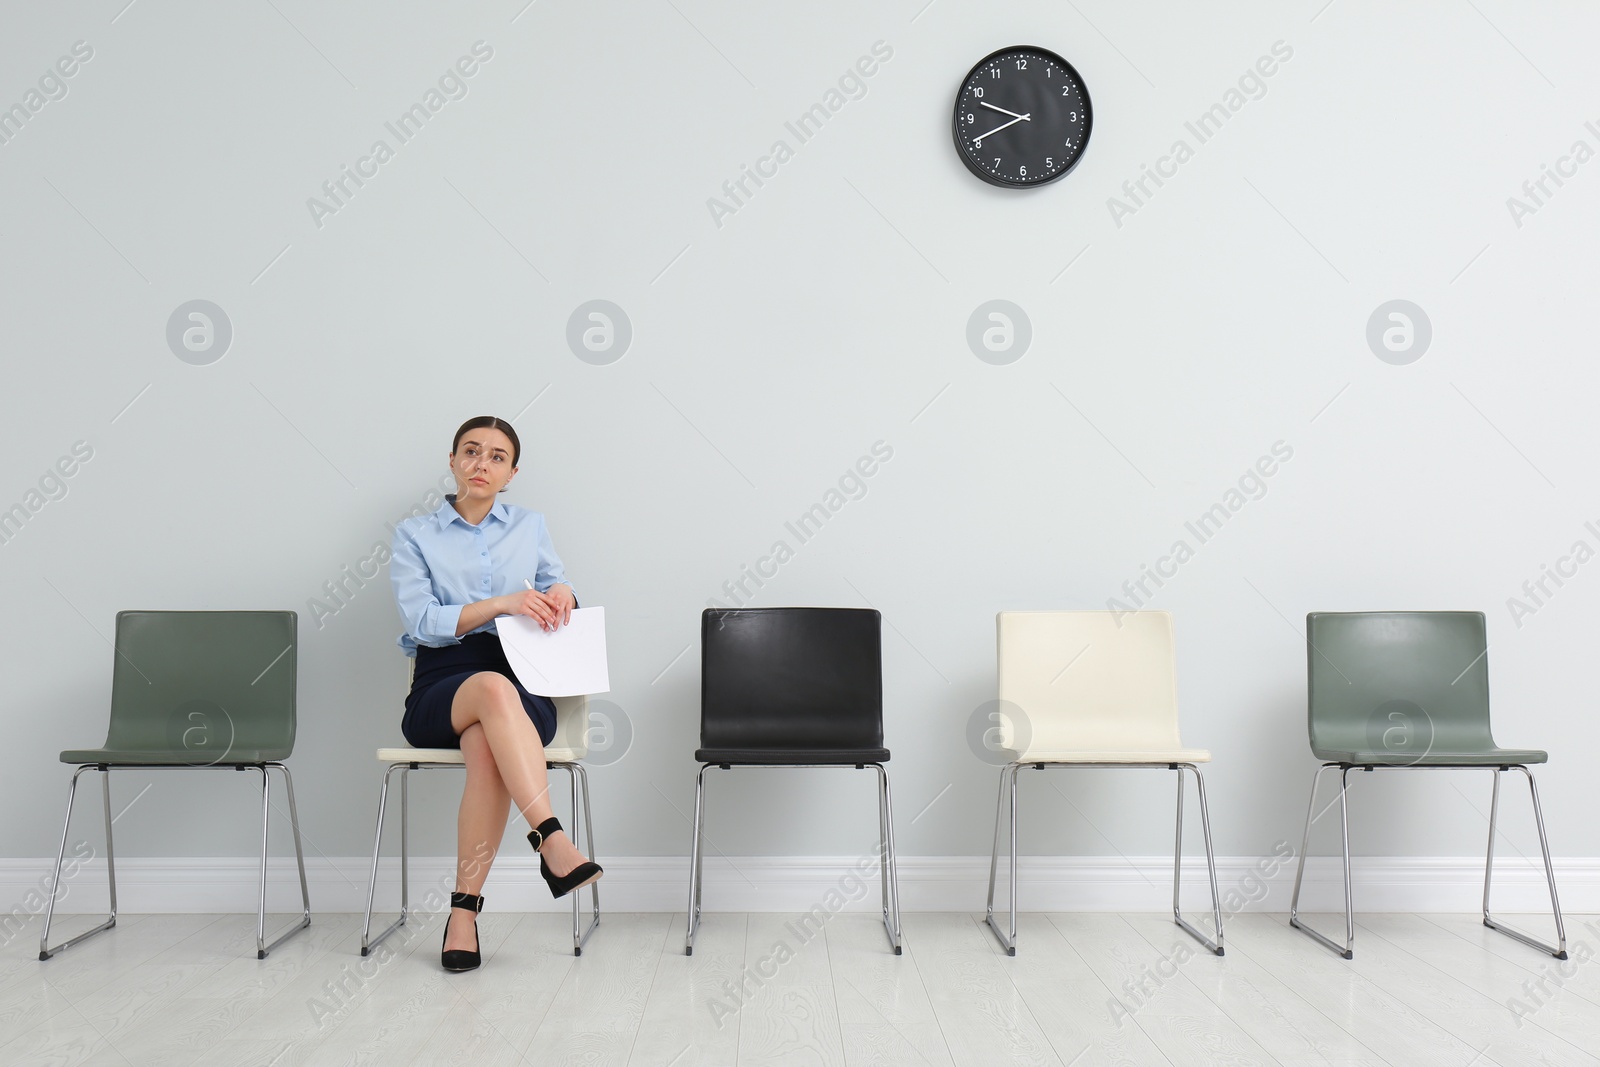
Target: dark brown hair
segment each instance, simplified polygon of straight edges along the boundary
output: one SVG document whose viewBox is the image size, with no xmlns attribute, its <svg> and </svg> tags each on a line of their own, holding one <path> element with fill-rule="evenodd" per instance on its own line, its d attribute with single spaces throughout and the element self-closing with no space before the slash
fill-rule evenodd
<svg viewBox="0 0 1600 1067">
<path fill-rule="evenodd" d="M 452 456 L 458 450 L 462 437 L 470 430 L 484 428 L 496 429 L 504 433 L 509 439 L 512 445 L 512 466 L 517 467 L 520 456 L 520 441 L 515 430 L 508 421 L 492 416 L 479 416 L 468 420 L 456 431 L 452 446 Z"/>
</svg>

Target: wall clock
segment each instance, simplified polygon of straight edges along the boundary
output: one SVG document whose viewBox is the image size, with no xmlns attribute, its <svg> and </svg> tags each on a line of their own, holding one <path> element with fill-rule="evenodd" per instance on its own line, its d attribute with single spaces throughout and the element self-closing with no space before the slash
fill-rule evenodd
<svg viewBox="0 0 1600 1067">
<path fill-rule="evenodd" d="M 1014 46 L 994 52 L 977 63 L 965 77 L 957 94 L 952 130 L 957 152 L 968 169 L 985 181 L 998 186 L 1013 188 L 1042 185 L 1065 176 L 1081 158 L 1092 130 L 1092 110 L 1088 92 L 1078 72 L 1058 54 L 1033 46 Z"/>
</svg>

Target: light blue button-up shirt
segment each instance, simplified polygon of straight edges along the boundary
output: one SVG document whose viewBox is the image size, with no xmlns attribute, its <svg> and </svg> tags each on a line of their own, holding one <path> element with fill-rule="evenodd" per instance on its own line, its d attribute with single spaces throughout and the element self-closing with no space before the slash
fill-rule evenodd
<svg viewBox="0 0 1600 1067">
<path fill-rule="evenodd" d="M 526 589 L 527 579 L 542 593 L 555 584 L 568 584 L 542 514 L 497 500 L 478 526 L 471 524 L 456 511 L 452 493 L 433 514 L 407 519 L 395 528 L 391 549 L 390 572 L 399 612 L 406 629 L 397 642 L 407 655 L 415 657 L 417 645 L 436 647 L 460 643 L 456 631 L 464 605 Z M 493 619 L 467 633 L 496 630 Z"/>
</svg>

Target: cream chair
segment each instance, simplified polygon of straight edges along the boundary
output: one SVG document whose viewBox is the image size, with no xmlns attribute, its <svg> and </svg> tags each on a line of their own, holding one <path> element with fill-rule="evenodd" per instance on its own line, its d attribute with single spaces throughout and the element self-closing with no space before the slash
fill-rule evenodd
<svg viewBox="0 0 1600 1067">
<path fill-rule="evenodd" d="M 1165 611 L 1060 611 L 1052 612 L 1002 612 L 997 615 L 999 724 L 1000 748 L 1016 757 L 1001 769 L 986 921 L 1010 956 L 1016 954 L 1017 874 L 1017 776 L 1023 767 L 1165 768 L 1178 772 L 1177 829 L 1174 863 L 1173 913 L 1175 922 L 1217 955 L 1223 955 L 1221 912 L 1204 785 L 1197 764 L 1211 760 L 1209 751 L 1184 747 L 1179 737 L 1171 615 Z M 1216 940 L 1210 940 L 1183 918 L 1179 904 L 1185 771 L 1193 772 L 1198 791 L 1213 904 Z M 995 920 L 994 903 L 1002 822 L 1009 789 L 1010 911 L 1009 933 L 1002 931 Z"/>
<path fill-rule="evenodd" d="M 360 955 L 365 956 L 395 930 L 406 923 L 409 916 L 407 815 L 408 811 L 408 778 L 410 771 L 466 767 L 460 749 L 417 749 L 409 747 L 378 748 L 377 760 L 388 764 L 381 790 Z M 582 825 L 590 860 L 595 856 L 586 768 L 579 762 L 587 755 L 589 714 L 587 696 L 553 698 L 557 711 L 557 729 L 550 745 L 546 746 L 547 768 L 566 770 L 570 779 L 573 817 L 570 835 L 575 841 L 578 835 L 580 787 L 582 803 Z M 401 816 L 400 835 L 401 903 L 399 917 L 375 937 L 370 933 L 387 797 L 392 775 L 400 771 Z M 597 883 L 591 883 L 592 917 L 586 928 L 581 926 L 580 901 L 581 889 L 572 893 L 574 956 L 581 955 L 582 947 L 600 920 Z"/>
</svg>

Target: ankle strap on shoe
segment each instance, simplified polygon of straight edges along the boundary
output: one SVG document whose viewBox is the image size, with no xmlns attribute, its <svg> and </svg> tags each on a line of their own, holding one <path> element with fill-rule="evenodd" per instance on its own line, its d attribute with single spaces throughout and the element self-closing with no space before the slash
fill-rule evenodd
<svg viewBox="0 0 1600 1067">
<path fill-rule="evenodd" d="M 528 838 L 536 852 L 541 849 L 545 840 L 554 833 L 561 832 L 563 828 L 558 819 L 554 817 L 550 817 L 542 822 L 529 833 Z"/>
<path fill-rule="evenodd" d="M 457 892 L 451 892 L 451 907 L 468 909 L 480 914 L 483 909 L 484 901 L 483 896 Z"/>
</svg>

